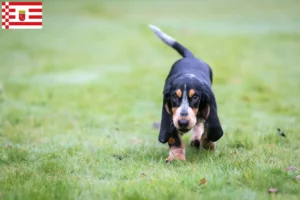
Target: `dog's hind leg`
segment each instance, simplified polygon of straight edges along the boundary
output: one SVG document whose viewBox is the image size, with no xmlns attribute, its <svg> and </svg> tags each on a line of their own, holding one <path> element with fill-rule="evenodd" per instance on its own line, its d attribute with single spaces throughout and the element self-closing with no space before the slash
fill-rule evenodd
<svg viewBox="0 0 300 200">
<path fill-rule="evenodd" d="M 205 149 L 208 150 L 215 150 L 216 148 L 216 142 L 215 142 L 208 140 L 207 135 L 207 128 L 205 123 L 204 132 L 201 138 L 200 142 L 200 146 Z"/>
<path fill-rule="evenodd" d="M 197 123 L 193 128 L 193 130 L 190 142 L 190 146 L 197 148 L 200 148 L 201 139 L 205 129 L 204 121 L 201 121 Z"/>
<path fill-rule="evenodd" d="M 181 136 L 177 133 L 173 134 L 173 137 L 170 137 L 168 142 L 170 150 L 169 151 L 169 155 L 167 159 L 166 160 L 167 163 L 172 161 L 175 160 L 181 160 L 185 161 L 186 160 L 185 155 L 185 150 L 184 143 L 181 138 Z"/>
</svg>

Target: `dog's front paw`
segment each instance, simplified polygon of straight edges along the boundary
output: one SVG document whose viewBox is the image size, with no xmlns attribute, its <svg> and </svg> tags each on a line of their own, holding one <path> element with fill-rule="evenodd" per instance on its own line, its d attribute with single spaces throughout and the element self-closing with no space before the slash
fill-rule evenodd
<svg viewBox="0 0 300 200">
<path fill-rule="evenodd" d="M 177 160 L 186 161 L 186 160 L 185 156 L 179 155 L 181 156 L 175 156 L 177 157 L 173 156 L 169 156 L 166 160 L 166 163 L 169 163 L 175 160 Z"/>
<path fill-rule="evenodd" d="M 193 147 L 198 148 L 196 149 L 200 148 L 201 144 L 200 146 L 200 140 L 194 139 L 196 140 L 191 140 L 190 142 L 190 146 Z"/>
<path fill-rule="evenodd" d="M 186 161 L 185 154 L 185 153 L 184 149 L 178 148 L 175 148 L 171 149 L 169 153 L 169 157 L 166 159 L 166 163 L 170 163 L 171 161 L 176 160 Z"/>
</svg>

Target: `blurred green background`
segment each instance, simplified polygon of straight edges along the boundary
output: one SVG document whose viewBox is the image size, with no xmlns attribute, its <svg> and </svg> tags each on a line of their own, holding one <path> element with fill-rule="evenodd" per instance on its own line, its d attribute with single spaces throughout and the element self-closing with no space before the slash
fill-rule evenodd
<svg viewBox="0 0 300 200">
<path fill-rule="evenodd" d="M 300 167 L 299 133 L 300 43 L 300 2 L 296 0 L 281 1 L 277 0 L 249 1 L 226 0 L 196 1 L 43 1 L 43 30 L 0 30 L 0 192 L 4 199 L 163 199 L 197 198 L 247 199 L 284 198 L 296 199 L 299 194 L 299 182 L 295 178 L 298 172 L 287 172 L 283 169 L 291 164 Z M 218 101 L 219 113 L 225 134 L 219 142 L 216 153 L 199 152 L 187 147 L 187 164 L 164 165 L 168 152 L 168 147 L 157 142 L 158 131 L 152 127 L 152 123 L 160 121 L 163 83 L 170 67 L 180 56 L 172 49 L 160 41 L 148 28 L 149 23 L 156 25 L 188 48 L 196 55 L 210 64 L 214 72 L 214 90 Z M 281 192 L 276 196 L 269 196 L 266 191 L 269 187 L 278 187 Z M 283 129 L 288 139 L 280 138 L 276 132 L 277 127 Z M 202 177 L 209 179 L 206 187 L 198 186 Z M 184 139 L 188 147 L 190 132 Z M 237 155 L 233 162 L 232 154 Z"/>
</svg>

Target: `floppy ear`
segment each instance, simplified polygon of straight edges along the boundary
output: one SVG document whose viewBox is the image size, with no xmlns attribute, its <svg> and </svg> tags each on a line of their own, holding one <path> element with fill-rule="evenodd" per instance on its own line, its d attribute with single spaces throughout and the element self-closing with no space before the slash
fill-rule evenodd
<svg viewBox="0 0 300 200">
<path fill-rule="evenodd" d="M 209 114 L 207 121 L 206 119 L 207 129 L 207 139 L 214 142 L 218 140 L 223 136 L 223 132 L 219 119 L 217 112 L 217 107 L 216 105 L 212 105 L 210 115 Z"/>
<path fill-rule="evenodd" d="M 166 143 L 168 141 L 169 137 L 169 129 L 172 124 L 172 116 L 167 112 L 166 107 L 163 103 L 162 108 L 162 110 L 161 123 L 159 135 L 158 140 L 162 143 Z"/>
<path fill-rule="evenodd" d="M 209 92 L 207 87 L 202 87 L 202 94 L 200 103 L 198 108 L 199 112 L 198 113 L 198 117 L 203 118 L 206 120 L 207 120 L 210 114 L 210 107 L 211 107 L 209 103 Z"/>
<path fill-rule="evenodd" d="M 207 139 L 213 142 L 217 141 L 218 140 L 223 136 L 223 132 L 219 119 L 217 111 L 217 106 L 215 97 L 212 91 L 209 87 L 205 86 L 203 87 L 205 87 L 203 91 L 204 91 L 204 104 L 205 102 L 204 106 L 202 103 L 202 108 L 203 117 L 206 117 L 207 135 Z"/>
<path fill-rule="evenodd" d="M 201 113 L 204 119 L 207 120 L 210 114 L 210 105 L 208 103 L 204 103 L 206 104 L 202 110 L 201 112 L 203 113 Z"/>
<path fill-rule="evenodd" d="M 162 110 L 161 123 L 159 135 L 158 139 L 161 143 L 165 143 L 168 141 L 169 137 L 169 130 L 172 124 L 172 117 L 168 107 L 169 107 L 169 95 L 171 87 L 170 85 L 166 85 L 163 92 L 163 101 Z"/>
</svg>

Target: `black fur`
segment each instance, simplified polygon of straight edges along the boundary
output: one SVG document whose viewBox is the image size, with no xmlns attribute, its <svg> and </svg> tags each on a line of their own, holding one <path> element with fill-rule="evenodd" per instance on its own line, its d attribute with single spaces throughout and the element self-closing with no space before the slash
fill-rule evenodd
<svg viewBox="0 0 300 200">
<path fill-rule="evenodd" d="M 199 110 L 197 115 L 197 119 L 199 120 L 204 117 L 202 112 L 205 108 L 207 104 L 210 105 L 210 114 L 206 120 L 207 132 L 207 139 L 214 142 L 220 139 L 223 135 L 223 131 L 218 116 L 216 99 L 211 87 L 213 79 L 213 74 L 211 69 L 209 65 L 203 61 L 197 58 L 187 49 L 177 42 L 175 42 L 172 46 L 183 58 L 178 60 L 173 64 L 169 73 L 165 81 L 163 96 L 162 115 L 160 131 L 158 140 L 162 143 L 166 143 L 170 136 L 174 135 L 177 133 L 172 121 L 172 116 L 166 111 L 165 104 L 171 110 L 171 106 L 170 99 L 176 89 L 182 87 L 183 84 L 187 84 L 189 88 L 190 87 L 195 88 L 201 98 L 199 105 Z"/>
</svg>

